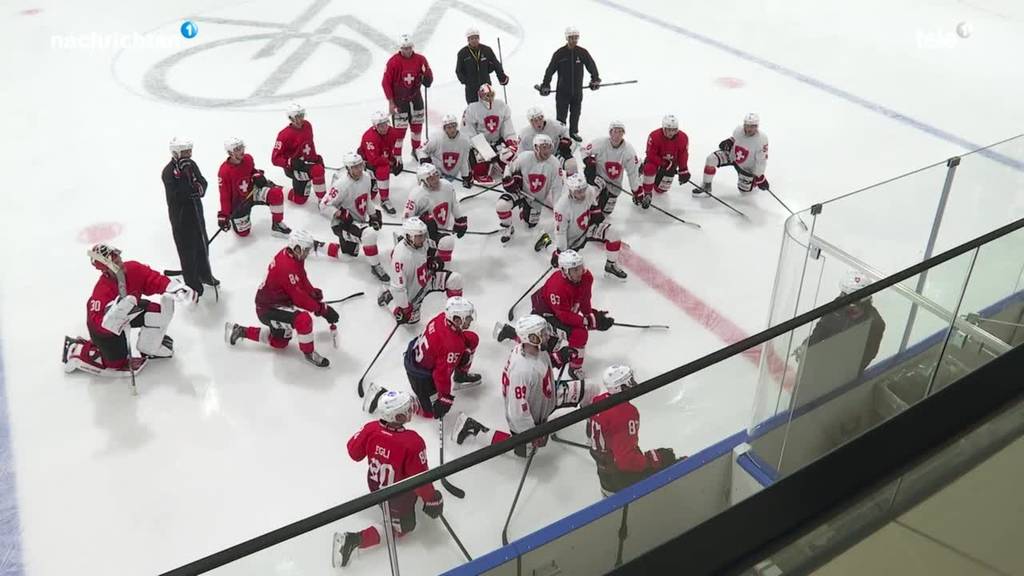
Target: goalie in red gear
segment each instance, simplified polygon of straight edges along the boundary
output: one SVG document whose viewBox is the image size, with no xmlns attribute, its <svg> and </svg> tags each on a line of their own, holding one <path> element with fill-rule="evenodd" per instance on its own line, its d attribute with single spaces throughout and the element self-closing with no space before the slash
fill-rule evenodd
<svg viewBox="0 0 1024 576">
<path fill-rule="evenodd" d="M 225 341 L 232 346 L 242 339 L 265 343 L 275 348 L 288 347 L 293 331 L 297 333 L 299 347 L 306 360 L 318 367 L 327 368 L 330 360 L 315 352 L 312 314 L 323 318 L 331 325 L 337 324 L 340 315 L 330 306 L 324 303 L 322 291 L 311 284 L 305 271 L 305 260 L 319 243 L 305 230 L 296 230 L 289 236 L 288 245 L 279 251 L 269 266 L 266 278 L 257 291 L 255 299 L 257 317 L 266 327 L 251 327 L 229 322 L 225 324 Z"/>
<path fill-rule="evenodd" d="M 219 169 L 218 176 L 220 199 L 220 209 L 217 215 L 219 229 L 223 231 L 233 228 L 238 236 L 248 236 L 251 228 L 250 215 L 252 207 L 256 205 L 269 205 L 272 219 L 271 232 L 279 236 L 286 236 L 292 231 L 283 221 L 283 206 L 284 196 L 282 188 L 266 178 L 263 171 L 255 168 L 253 157 L 245 152 L 245 143 L 239 138 L 232 137 L 225 141 L 224 146 L 228 156 Z"/>
<path fill-rule="evenodd" d="M 289 124 L 278 133 L 271 157 L 272 164 L 283 169 L 286 175 L 292 182 L 292 186 L 287 195 L 289 200 L 297 204 L 305 204 L 309 196 L 309 183 L 312 183 L 313 191 L 318 199 L 322 199 L 326 192 L 325 170 L 322 158 L 316 151 L 311 123 L 305 119 L 305 108 L 298 104 L 292 103 L 288 108 Z"/>
<path fill-rule="evenodd" d="M 364 406 L 370 414 L 379 414 L 380 419 L 367 423 L 346 443 L 349 456 L 356 462 L 366 460 L 368 464 L 367 481 L 369 490 L 373 492 L 428 470 L 425 442 L 417 432 L 403 427 L 414 417 L 415 401 L 408 393 L 401 391 L 388 391 L 376 396 L 368 396 Z M 413 531 L 416 526 L 415 506 L 418 499 L 423 499 L 423 512 L 434 520 L 443 514 L 443 496 L 431 483 L 391 498 L 388 502 L 391 528 L 394 535 L 400 538 Z M 384 527 L 373 525 L 358 532 L 334 533 L 331 565 L 336 568 L 347 566 L 355 549 L 365 549 L 378 545 L 382 539 Z"/>
<path fill-rule="evenodd" d="M 664 194 L 671 186 L 673 177 L 678 175 L 680 185 L 690 181 L 690 173 L 688 169 L 688 135 L 679 129 L 677 117 L 668 114 L 662 121 L 662 127 L 651 132 L 647 141 L 646 155 L 642 168 L 643 182 L 640 195 L 634 195 L 634 203 L 646 209 L 650 206 L 653 190 Z"/>
</svg>

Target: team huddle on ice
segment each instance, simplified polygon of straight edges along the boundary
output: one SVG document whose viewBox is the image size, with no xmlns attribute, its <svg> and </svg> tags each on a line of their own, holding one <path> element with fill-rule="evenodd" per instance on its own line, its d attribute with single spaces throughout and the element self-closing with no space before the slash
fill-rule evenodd
<svg viewBox="0 0 1024 576">
<path fill-rule="evenodd" d="M 512 343 L 501 378 L 507 429 L 491 428 L 464 413 L 455 413 L 449 436 L 459 445 L 472 438 L 495 444 L 544 422 L 558 409 L 575 409 L 637 384 L 631 369 L 623 364 L 605 368 L 600 379 L 586 379 L 584 363 L 589 335 L 615 326 L 614 318 L 591 303 L 594 277 L 579 252 L 590 242 L 604 244 L 606 275 L 623 280 L 628 276 L 619 264 L 623 230 L 613 219 L 618 198 L 624 191 L 640 209 L 650 209 L 654 195 L 667 192 L 675 180 L 693 185 L 693 195 L 710 193 L 717 168 L 734 166 L 742 194 L 769 187 L 765 176 L 768 142 L 753 113 L 705 159 L 701 183 L 690 182 L 688 137 L 672 114 L 648 135 L 642 163 L 621 121 L 610 121 L 607 134 L 583 145 L 578 133 L 579 103 L 572 82 L 582 83 L 582 71 L 572 67 L 573 54 L 584 54 L 592 91 L 601 86 L 592 57 L 577 45 L 579 33 L 570 27 L 538 90 L 544 95 L 553 73 L 558 73 L 559 117 L 572 112 L 572 131 L 534 106 L 525 111 L 526 127 L 516 132 L 511 110 L 488 81 L 492 70 L 504 86 L 509 77 L 475 30 L 467 31 L 467 57 L 460 51 L 458 77 L 465 85 L 468 105 L 461 115 L 443 114 L 440 129 L 422 140 L 427 115 L 425 92 L 435 78 L 428 62 L 403 35 L 381 81 L 390 109 L 374 113 L 355 150 L 341 155 L 339 168 L 330 168 L 316 148 L 312 126 L 303 107 L 294 103 L 287 108 L 288 123 L 277 136 L 270 161 L 291 182 L 288 190 L 272 181 L 248 153 L 241 137 L 224 141 L 226 156 L 218 171 L 217 235 L 232 232 L 241 239 L 252 234 L 251 212 L 256 205 L 269 207 L 272 233 L 288 239 L 274 257 L 254 297 L 256 326 L 227 322 L 223 338 L 233 347 L 247 340 L 283 350 L 294 336 L 306 361 L 325 369 L 331 362 L 314 348 L 314 318 L 322 318 L 334 333 L 341 317 L 306 274 L 306 258 L 362 259 L 378 285 L 377 304 L 387 310 L 396 327 L 418 323 L 426 295 L 444 291 L 447 303 L 404 348 L 403 361 L 412 393 L 369 383 L 362 407 L 375 418 L 347 442 L 351 458 L 369 461 L 368 484 L 371 492 L 428 469 L 424 440 L 405 426 L 417 414 L 443 422 L 459 391 L 481 385 L 482 377 L 470 369 L 481 338 L 471 328 L 477 312 L 463 292 L 464 278 L 457 270 L 456 244 L 467 234 L 496 235 L 500 246 L 511 247 L 523 236 L 536 252 L 549 251 L 552 271 L 530 296 L 531 312 L 493 330 L 496 341 Z M 122 260 L 120 250 L 105 244 L 94 245 L 87 254 L 101 275 L 86 306 L 88 338 L 66 337 L 63 352 L 65 371 L 133 377 L 152 359 L 172 357 L 174 341 L 166 334 L 177 302 L 194 301 L 220 284 L 211 271 L 202 202 L 208 184 L 192 157 L 192 141 L 175 137 L 170 144 L 171 159 L 162 174 L 181 272 L 162 274 L 138 262 Z M 602 490 L 610 494 L 676 461 L 671 448 L 642 451 L 638 446 L 639 412 L 628 401 L 592 417 L 586 427 Z M 399 536 L 414 529 L 417 498 L 432 519 L 444 513 L 441 493 L 429 484 L 391 501 L 392 528 Z M 455 184 L 494 192 L 497 228 L 490 232 L 473 231 L 460 203 Z M 285 200 L 299 208 L 311 198 L 336 238 L 323 242 L 306 230 L 292 230 L 285 222 Z M 335 535 L 333 562 L 345 566 L 354 550 L 380 543 L 383 527 Z M 398 210 L 393 202 L 392 178 L 413 171 L 418 183 Z M 382 254 L 380 230 L 385 226 L 398 226 L 393 249 Z M 409 131 L 415 170 L 404 168 L 403 145 Z M 546 437 L 515 450 L 523 457 L 546 444 Z M 133 358 L 130 332 L 139 330 Z"/>
</svg>

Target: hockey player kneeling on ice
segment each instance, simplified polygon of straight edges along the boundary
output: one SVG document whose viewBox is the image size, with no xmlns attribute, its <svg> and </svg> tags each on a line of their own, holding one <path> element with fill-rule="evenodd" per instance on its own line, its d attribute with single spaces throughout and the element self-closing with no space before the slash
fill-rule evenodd
<svg viewBox="0 0 1024 576">
<path fill-rule="evenodd" d="M 331 228 L 338 238 L 339 243 L 329 243 L 326 248 L 327 255 L 338 259 L 342 253 L 357 258 L 360 245 L 374 277 L 383 282 L 388 282 L 390 278 L 381 265 L 378 244 L 378 232 L 382 226 L 382 214 L 377 206 L 373 179 L 364 170 L 364 162 L 362 157 L 355 153 L 347 153 L 342 158 L 343 169 L 334 174 L 329 191 L 320 202 L 320 212 L 331 219 Z"/>
<path fill-rule="evenodd" d="M 554 218 L 555 222 L 554 239 L 556 249 L 552 257 L 552 266 L 556 268 L 558 255 L 562 251 L 569 249 L 580 251 L 589 242 L 603 242 L 606 250 L 606 260 L 604 272 L 619 279 L 625 279 L 628 275 L 617 263 L 621 242 L 618 230 L 605 220 L 605 215 L 597 203 L 595 189 L 588 185 L 581 175 L 577 174 L 566 179 L 566 187 L 568 191 L 554 206 Z M 542 236 L 534 249 L 542 249 L 551 242 Z"/>
<path fill-rule="evenodd" d="M 294 331 L 298 333 L 297 337 L 300 350 L 308 361 L 318 367 L 329 367 L 329 361 L 314 350 L 313 320 L 310 313 L 323 318 L 330 324 L 336 324 L 339 319 L 338 313 L 330 306 L 324 303 L 322 291 L 311 284 L 305 271 L 305 260 L 314 248 L 315 240 L 306 230 L 295 230 L 290 234 L 287 246 L 278 252 L 269 266 L 266 278 L 257 291 L 255 299 L 257 316 L 264 327 L 250 327 L 228 322 L 225 326 L 225 339 L 230 346 L 242 339 L 265 343 L 275 348 L 286 348 Z"/>
<path fill-rule="evenodd" d="M 402 226 L 402 239 L 398 241 L 391 254 L 391 278 L 389 287 L 378 296 L 378 306 L 389 306 L 395 319 L 399 323 L 415 324 L 419 321 L 421 303 L 428 293 L 444 290 L 448 297 L 462 296 L 463 279 L 459 273 L 444 269 L 444 263 L 439 255 L 429 255 L 426 245 L 428 226 L 418 218 L 413 217 L 405 220 Z"/>
<path fill-rule="evenodd" d="M 677 117 L 668 114 L 662 121 L 662 127 L 651 132 L 647 141 L 645 160 L 642 167 L 643 180 L 641 194 L 634 196 L 634 203 L 645 209 L 650 208 L 653 192 L 664 193 L 670 189 L 673 177 L 678 174 L 680 185 L 690 181 L 690 173 L 688 169 L 688 135 L 679 129 Z"/>
<path fill-rule="evenodd" d="M 764 190 L 769 189 L 769 184 L 764 176 L 768 155 L 768 136 L 759 130 L 759 116 L 755 113 L 750 113 L 745 116 L 742 126 L 735 128 L 732 136 L 719 143 L 719 149 L 709 155 L 706 160 L 702 185 L 693 190 L 693 195 L 698 196 L 712 190 L 712 181 L 719 167 L 733 166 L 738 174 L 737 187 L 741 193 L 751 192 L 754 187 Z"/>
<path fill-rule="evenodd" d="M 96 244 L 88 252 L 91 262 L 101 273 L 87 304 L 87 327 L 91 339 L 65 337 L 63 358 L 65 373 L 81 370 L 95 375 L 121 377 L 142 369 L 148 358 L 170 358 L 173 354 L 173 341 L 166 333 L 174 313 L 174 299 L 195 302 L 195 292 L 183 283 L 169 278 L 136 261 L 122 261 L 119 249 L 103 244 Z M 136 348 L 142 357 L 129 359 L 129 337 L 130 327 L 140 328 Z M 146 295 L 159 295 L 159 301 L 154 302 L 141 298 Z"/>
<path fill-rule="evenodd" d="M 238 236 L 248 236 L 251 228 L 250 216 L 252 207 L 256 205 L 269 205 L 272 221 L 271 232 L 279 236 L 287 236 L 291 230 L 283 221 L 283 204 L 284 194 L 282 188 L 266 178 L 263 171 L 255 168 L 253 157 L 245 152 L 245 143 L 239 138 L 229 138 L 224 145 L 229 157 L 222 163 L 218 173 L 220 200 L 220 209 L 217 215 L 219 228 L 224 231 L 233 228 Z"/>
<path fill-rule="evenodd" d="M 532 313 L 546 318 L 555 329 L 565 334 L 569 345 L 573 350 L 569 363 L 569 373 L 572 379 L 584 380 L 582 368 L 589 330 L 606 331 L 614 324 L 614 320 L 606 311 L 593 309 L 591 305 L 593 276 L 585 267 L 581 255 L 573 250 L 566 250 L 557 255 L 557 263 L 560 273 L 552 274 L 540 289 L 531 295 Z"/>
<path fill-rule="evenodd" d="M 538 107 L 532 107 L 527 110 L 528 125 L 520 131 L 518 148 L 522 150 L 532 150 L 534 137 L 540 134 L 546 134 L 552 141 L 557 143 L 556 155 L 560 162 L 563 169 L 568 176 L 577 172 L 577 164 L 573 154 L 573 142 L 565 125 L 557 120 L 547 120 L 542 110 Z"/>
<path fill-rule="evenodd" d="M 673 448 L 659 448 L 642 453 L 638 445 L 640 422 L 638 409 L 628 401 L 593 415 L 587 422 L 587 433 L 591 449 L 590 453 L 596 463 L 602 494 L 608 496 L 670 465 L 677 460 Z M 595 396 L 592 402 L 598 402 L 637 384 L 630 366 L 617 364 L 609 367 L 604 371 L 603 380 L 606 391 Z"/>
<path fill-rule="evenodd" d="M 479 335 L 469 329 L 475 316 L 474 305 L 464 297 L 458 296 L 447 299 L 445 310 L 429 321 L 422 334 L 410 341 L 404 356 L 404 366 L 412 389 L 419 401 L 421 414 L 442 420 L 454 402 L 453 391 L 480 385 L 481 379 L 479 374 L 469 372 L 474 353 L 479 343 Z"/>
<path fill-rule="evenodd" d="M 403 427 L 413 418 L 415 400 L 405 391 L 388 391 L 376 398 L 373 413 L 380 419 L 366 423 L 347 443 L 348 454 L 355 461 L 367 460 L 368 466 L 367 479 L 369 490 L 373 492 L 428 470 L 425 442 L 417 432 Z M 423 500 L 423 512 L 434 520 L 443 513 L 443 495 L 431 484 L 427 484 L 392 498 L 388 501 L 391 527 L 394 536 L 401 537 L 413 531 L 416 526 L 416 505 L 418 498 Z M 380 543 L 386 528 L 378 525 L 372 525 L 358 532 L 333 533 L 332 567 L 346 567 L 354 550 L 370 548 Z"/>
<path fill-rule="evenodd" d="M 588 388 L 582 380 L 556 380 L 552 371 L 566 365 L 572 356 L 572 349 L 560 340 L 543 317 L 531 314 L 517 319 L 514 324 L 514 332 L 518 342 L 512 350 L 502 373 L 502 389 L 509 432 L 495 430 L 488 441 L 492 444 L 506 440 L 512 435 L 525 432 L 534 427 L 545 422 L 555 410 L 563 408 L 575 408 L 589 404 Z M 463 413 L 459 413 L 455 426 L 452 431 L 452 438 L 461 445 L 467 437 L 489 432 L 489 428 Z M 526 444 L 515 447 L 515 454 L 522 457 L 528 456 Z M 533 440 L 532 447 L 537 448 L 544 446 L 548 440 L 546 436 Z"/>
<path fill-rule="evenodd" d="M 622 190 L 627 190 L 623 176 L 628 175 L 629 185 L 633 190 L 632 194 L 634 198 L 642 194 L 642 190 L 638 167 L 638 160 L 634 147 L 624 139 L 625 127 L 621 121 L 612 121 L 609 126 L 609 137 L 596 139 L 586 145 L 583 150 L 584 174 L 587 182 L 598 190 L 598 204 L 604 214 L 609 215 L 613 212 L 619 195 Z"/>
<path fill-rule="evenodd" d="M 390 200 L 390 176 L 401 174 L 403 167 L 400 151 L 405 132 L 393 127 L 388 124 L 388 117 L 384 112 L 376 111 L 371 116 L 371 126 L 363 133 L 357 152 L 365 161 L 368 167 L 372 171 L 376 184 L 374 199 L 378 190 L 381 206 L 390 216 L 396 214 L 396 210 Z M 397 146 L 398 153 L 394 152 Z"/>
<path fill-rule="evenodd" d="M 275 142 L 271 158 L 273 164 L 283 169 L 286 175 L 292 182 L 292 186 L 287 195 L 289 200 L 297 204 L 305 204 L 309 196 L 309 185 L 310 181 L 317 199 L 322 199 L 326 192 L 325 169 L 322 158 L 316 151 L 311 123 L 305 119 L 305 108 L 293 102 L 286 110 L 290 123 L 280 131 Z"/>
<path fill-rule="evenodd" d="M 497 155 L 493 162 L 473 162 L 473 175 L 478 182 L 487 183 L 494 182 L 490 167 L 495 164 L 498 175 L 502 172 L 507 164 L 513 160 L 517 151 L 517 139 L 509 108 L 503 101 L 496 99 L 494 90 L 490 84 L 482 84 L 478 91 L 479 100 L 468 105 L 463 116 L 463 131 L 468 139 L 472 141 L 475 136 L 482 135 L 487 143 L 493 148 Z"/>
<path fill-rule="evenodd" d="M 436 254 L 444 264 L 451 261 L 454 244 L 454 237 L 443 229 L 453 231 L 455 237 L 463 238 L 468 230 L 468 219 L 461 211 L 460 204 L 456 201 L 454 188 L 450 181 L 441 179 L 439 171 L 433 164 L 427 163 L 419 166 L 416 173 L 420 186 L 410 194 L 403 212 L 403 221 L 416 216 L 427 225 L 429 242 L 428 252 L 431 256 Z"/>
<path fill-rule="evenodd" d="M 441 174 L 450 179 L 461 179 L 464 188 L 472 188 L 473 178 L 470 163 L 472 145 L 468 139 L 459 129 L 459 121 L 454 115 L 446 114 L 442 119 L 442 129 L 430 137 L 416 153 L 419 163 L 431 163 L 437 167 Z"/>
<path fill-rule="evenodd" d="M 506 243 L 510 241 L 515 230 L 512 222 L 513 210 L 517 205 L 520 209 L 520 219 L 524 221 L 528 228 L 533 228 L 539 223 L 542 203 L 556 200 L 563 184 L 562 171 L 553 155 L 553 144 L 551 138 L 545 134 L 538 134 L 532 138 L 532 150 L 519 156 L 505 168 L 502 184 L 505 191 L 496 202 L 496 210 L 502 230 L 501 242 Z"/>
</svg>

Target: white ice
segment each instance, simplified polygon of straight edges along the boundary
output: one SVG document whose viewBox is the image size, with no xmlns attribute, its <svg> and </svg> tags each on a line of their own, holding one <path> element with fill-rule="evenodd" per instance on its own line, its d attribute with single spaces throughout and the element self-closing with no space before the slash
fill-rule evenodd
<svg viewBox="0 0 1024 576">
<path fill-rule="evenodd" d="M 356 145 L 372 111 L 384 107 L 379 81 L 388 52 L 332 17 L 350 15 L 390 37 L 415 28 L 430 8 L 451 4 L 421 28 L 434 31 L 416 47 L 429 58 L 439 80 L 429 93 L 430 123 L 465 106 L 452 69 L 464 28 L 477 24 L 489 45 L 502 36 L 515 122 L 522 127 L 526 108 L 537 103 L 553 116 L 553 98 L 543 100 L 532 90 L 567 24 L 577 25 L 606 82 L 638 78 L 639 83 L 585 94 L 583 136 L 602 136 L 610 119 L 621 119 L 638 151 L 663 114 L 676 113 L 691 140 L 690 170 L 699 178 L 704 157 L 751 111 L 758 111 L 772 144 L 767 176 L 778 194 L 795 210 L 966 151 L 964 146 L 727 51 L 731 47 L 980 145 L 1016 134 L 1024 123 L 1024 70 L 1012 58 L 1024 51 L 1024 11 L 1011 0 L 830 3 L 802 0 L 627 3 L 669 27 L 641 20 L 604 1 L 521 3 L 514 9 L 501 2 L 284 3 L 267 1 L 69 2 L 18 0 L 3 7 L 2 74 L 5 191 L 0 324 L 24 572 L 33 576 L 72 574 L 135 575 L 162 572 L 365 493 L 365 464 L 350 461 L 344 443 L 366 420 L 354 391 L 356 380 L 391 329 L 391 319 L 373 303 L 376 289 L 363 262 L 310 262 L 309 277 L 332 298 L 363 290 L 367 297 L 341 305 L 341 350 L 332 350 L 320 323 L 316 346 L 333 361 L 329 371 L 308 366 L 295 347 L 279 352 L 247 342 L 232 350 L 221 341 L 224 321 L 256 324 L 252 297 L 281 241 L 269 235 L 269 213 L 257 207 L 250 239 L 222 236 L 211 247 L 213 271 L 224 282 L 219 304 L 208 297 L 195 309 L 180 308 L 174 319 L 175 359 L 151 363 L 139 377 L 140 397 L 131 397 L 127 382 L 63 374 L 57 357 L 64 334 L 84 334 L 84 304 L 97 276 L 84 255 L 92 231 L 119 230 L 111 240 L 129 257 L 159 268 L 178 268 L 159 177 L 172 134 L 193 138 L 197 162 L 213 184 L 226 136 L 239 135 L 271 179 L 286 181 L 268 158 L 288 100 L 245 102 L 305 39 L 322 43 L 272 95 L 301 91 L 350 66 L 366 69 L 340 86 L 294 97 L 307 106 L 321 152 L 331 165 Z M 621 199 L 613 219 L 631 248 L 675 283 L 657 291 L 634 272 L 625 284 L 601 277 L 602 250 L 587 248 L 587 262 L 598 277 L 594 303 L 624 322 L 671 324 L 670 333 L 618 329 L 593 335 L 586 359 L 590 376 L 611 362 L 630 362 L 642 378 L 654 376 L 765 327 L 786 211 L 763 191 L 740 197 L 732 173 L 722 170 L 714 191 L 750 217 L 749 223 L 679 186 L 654 202 L 704 226 L 699 232 Z M 692 453 L 748 425 L 758 367 L 744 356 L 640 400 L 643 447 L 672 446 L 678 454 Z M 474 366 L 485 376 L 484 388 L 460 395 L 456 408 L 501 427 L 500 372 L 508 349 L 486 337 L 490 327 L 547 265 L 524 233 L 503 249 L 495 237 L 468 236 L 457 243 L 454 266 L 465 274 L 484 340 Z M 935 181 L 829 210 L 818 220 L 840 244 L 889 273 L 914 262 L 923 248 L 943 174 Z M 591 460 L 578 449 L 553 445 L 536 457 L 511 532 L 519 537 L 600 498 Z M 452 478 L 469 493 L 465 501 L 447 497 L 447 516 L 475 556 L 494 549 L 523 464 L 508 455 Z M 961 170 L 977 176 L 971 194 L 955 195 L 940 248 L 949 247 L 1022 215 L 1021 172 L 976 155 Z M 375 518 L 369 510 L 224 571 L 239 574 L 329 574 L 330 531 L 359 529 Z M 421 515 L 419 529 L 399 543 L 403 574 L 434 574 L 461 559 L 440 525 Z M 399 356 L 416 329 L 401 328 L 369 377 L 391 387 L 407 388 Z M 314 4 L 321 9 L 271 56 L 253 58 L 268 36 L 282 29 L 217 21 L 289 22 Z M 308 207 L 286 206 L 286 222 L 329 238 L 328 223 Z M 490 193 L 468 203 L 471 229 L 488 231 L 497 225 Z M 236 100 L 216 107 L 170 100 L 146 83 L 158 71 L 174 91 L 191 97 Z M 385 574 L 386 554 L 375 550 L 357 555 L 349 574 Z M 426 438 L 431 464 L 437 464 L 437 426 L 421 420 L 412 426 Z M 167 69 L 157 66 L 165 57 L 219 41 Z M 479 8 L 512 25 L 511 33 L 458 7 Z M 184 40 L 177 28 L 186 17 L 198 17 L 199 37 Z M 413 179 L 402 175 L 393 186 L 396 205 L 404 201 Z M 685 287 L 688 308 L 667 299 L 674 285 Z M 204 201 L 209 225 L 217 208 L 215 188 Z M 439 311 L 442 299 L 433 295 L 424 306 L 425 319 Z M 960 22 L 970 25 L 969 38 L 955 33 Z M 695 40 L 672 25 L 721 44 Z M 738 329 L 703 312 L 714 310 Z M 451 459 L 470 449 L 450 446 Z M 330 41 L 360 46 L 348 52 Z M 582 441 L 581 429 L 565 435 Z"/>
</svg>

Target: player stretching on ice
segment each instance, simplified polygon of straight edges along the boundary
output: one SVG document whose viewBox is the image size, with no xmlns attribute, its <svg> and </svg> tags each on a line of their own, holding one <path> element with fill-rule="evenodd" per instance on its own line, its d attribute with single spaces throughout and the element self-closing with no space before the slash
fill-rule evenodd
<svg viewBox="0 0 1024 576">
<path fill-rule="evenodd" d="M 471 188 L 473 179 L 470 164 L 472 145 L 467 138 L 459 129 L 459 121 L 454 115 L 446 114 L 442 120 L 442 129 L 433 135 L 420 149 L 417 154 L 420 163 L 432 163 L 447 179 L 461 179 L 464 188 Z"/>
<path fill-rule="evenodd" d="M 330 243 L 326 249 L 327 255 L 338 259 L 341 253 L 357 258 L 360 245 L 374 277 L 383 282 L 388 282 L 390 278 L 381 264 L 378 243 L 378 232 L 382 226 L 382 215 L 375 198 L 376 194 L 375 184 L 371 176 L 364 171 L 364 162 L 362 157 L 355 153 L 347 153 L 342 158 L 343 169 L 335 173 L 329 191 L 320 202 L 320 212 L 331 219 L 331 229 L 338 238 L 339 243 Z"/>
<path fill-rule="evenodd" d="M 368 423 L 347 442 L 348 454 L 356 462 L 366 459 L 368 464 L 367 481 L 369 490 L 373 492 L 428 470 L 425 442 L 417 432 L 403 427 L 413 418 L 415 400 L 405 391 L 388 391 L 375 398 L 372 414 L 379 414 L 380 419 Z M 413 531 L 416 526 L 415 506 L 418 499 L 423 499 L 423 512 L 434 520 L 443 514 L 443 496 L 431 483 L 393 497 L 388 501 L 391 529 L 396 536 L 401 537 Z M 386 526 L 372 525 L 358 532 L 334 533 L 332 556 L 332 567 L 346 567 L 354 550 L 373 547 L 380 543 Z"/>
<path fill-rule="evenodd" d="M 512 218 L 514 208 L 518 206 L 520 210 L 519 216 L 526 224 L 527 228 L 533 228 L 539 223 L 542 203 L 551 203 L 557 198 L 562 186 L 562 172 L 556 159 L 552 156 L 553 146 L 551 138 L 545 134 L 538 134 L 532 138 L 532 150 L 520 155 L 511 163 L 505 169 L 502 185 L 505 191 L 496 202 L 496 210 L 502 230 L 501 242 L 506 245 L 511 239 L 515 231 Z"/>
<path fill-rule="evenodd" d="M 662 121 L 662 127 L 651 132 L 647 140 L 646 156 L 642 167 L 643 181 L 640 194 L 634 196 L 634 203 L 647 210 L 650 206 L 654 190 L 663 193 L 668 191 L 672 184 L 672 177 L 678 174 L 680 185 L 690 181 L 690 173 L 687 166 L 688 160 L 688 135 L 679 129 L 677 117 L 668 114 Z"/>
<path fill-rule="evenodd" d="M 293 103 L 288 106 L 289 125 L 280 131 L 275 142 L 271 158 L 273 164 L 283 169 L 287 177 L 292 180 L 292 186 L 287 195 L 289 200 L 297 204 L 305 204 L 309 196 L 308 183 L 312 182 L 313 191 L 318 199 L 322 199 L 326 191 L 325 184 L 325 171 L 322 158 L 316 151 L 311 123 L 305 119 L 305 108 L 298 104 Z"/>
<path fill-rule="evenodd" d="M 391 266 L 392 272 L 390 286 L 379 295 L 377 304 L 382 307 L 390 305 L 392 314 L 398 323 L 416 324 L 420 318 L 420 306 L 426 295 L 431 292 L 445 290 L 448 297 L 462 296 L 463 279 L 459 273 L 444 269 L 440 256 L 428 256 L 426 245 L 428 227 L 419 219 L 414 217 L 404 221 L 402 227 L 402 239 L 398 241 L 391 255 Z"/>
<path fill-rule="evenodd" d="M 532 107 L 527 110 L 528 125 L 520 131 L 518 149 L 528 150 L 532 149 L 534 137 L 540 134 L 546 134 L 553 143 L 557 143 L 556 156 L 560 159 L 561 166 L 567 175 L 571 175 L 577 172 L 577 165 L 573 153 L 573 142 L 570 138 L 568 130 L 563 123 L 553 120 L 547 120 L 542 110 L 538 107 Z"/>
<path fill-rule="evenodd" d="M 642 191 L 639 176 L 637 155 L 632 145 L 624 139 L 625 127 L 621 121 L 612 121 L 609 125 L 608 137 L 598 138 L 587 144 L 583 149 L 584 174 L 588 183 L 598 189 L 598 204 L 604 214 L 609 216 L 613 212 L 619 195 L 622 190 L 630 190 L 625 185 L 624 175 L 628 176 L 633 197 L 639 196 Z"/>
<path fill-rule="evenodd" d="M 554 232 L 556 249 L 552 256 L 552 267 L 557 266 L 559 253 L 570 248 L 579 251 L 589 242 L 595 241 L 604 243 L 606 251 L 606 260 L 604 272 L 619 279 L 625 279 L 628 275 L 617 263 L 621 242 L 618 231 L 605 221 L 605 215 L 598 205 L 594 188 L 590 187 L 581 175 L 576 174 L 566 179 L 567 194 L 563 195 L 554 206 L 555 231 Z M 543 248 L 544 242 L 538 242 L 538 246 Z"/>
<path fill-rule="evenodd" d="M 705 164 L 702 186 L 693 188 L 693 196 L 712 191 L 712 181 L 718 168 L 724 166 L 733 166 L 738 174 L 737 187 L 741 193 L 751 192 L 755 186 L 763 190 L 769 189 L 769 184 L 764 176 L 768 155 L 768 136 L 759 130 L 759 116 L 753 112 L 744 117 L 743 125 L 736 128 L 732 136 L 719 143 L 719 149 L 708 156 Z"/>
<path fill-rule="evenodd" d="M 387 115 L 378 111 L 371 115 L 371 127 L 363 133 L 357 152 L 364 160 L 374 175 L 379 192 L 381 207 L 390 215 L 396 214 L 396 210 L 390 200 L 390 176 L 401 174 L 403 167 L 400 155 L 395 155 L 393 148 L 397 145 L 400 150 L 401 144 L 400 138 L 405 134 L 397 129 L 389 126 Z"/>
<path fill-rule="evenodd" d="M 217 215 L 219 228 L 224 231 L 233 227 L 238 236 L 249 236 L 251 226 L 250 215 L 253 205 L 268 205 L 270 210 L 272 221 L 271 232 L 279 236 L 286 236 L 292 231 L 283 221 L 283 202 L 284 196 L 282 188 L 266 178 L 263 171 L 255 168 L 253 157 L 245 152 L 245 143 L 239 138 L 229 138 L 224 145 L 228 157 L 222 164 L 218 173 L 220 200 L 220 210 Z"/>
<path fill-rule="evenodd" d="M 443 230 L 451 230 L 457 238 L 463 238 L 468 230 L 468 219 L 461 211 L 460 204 L 456 201 L 454 188 L 450 181 L 441 178 L 438 170 L 431 162 L 418 166 L 417 175 L 420 186 L 410 194 L 403 212 L 403 220 L 416 216 L 427 225 L 430 244 L 428 254 L 438 256 L 442 267 L 451 261 L 454 244 L 453 234 Z"/>
<path fill-rule="evenodd" d="M 255 299 L 257 317 L 266 327 L 250 327 L 228 322 L 225 326 L 225 341 L 232 346 L 242 339 L 266 343 L 275 348 L 287 347 L 293 331 L 297 332 L 299 347 L 306 360 L 316 366 L 325 368 L 329 366 L 329 361 L 314 350 L 313 323 L 310 313 L 322 317 L 332 325 L 338 323 L 339 315 L 332 307 L 323 302 L 323 292 L 311 284 L 305 271 L 305 260 L 314 248 L 315 241 L 309 233 L 303 230 L 296 230 L 290 235 L 287 246 L 279 251 L 269 266 L 266 278 L 257 291 Z"/>
</svg>

